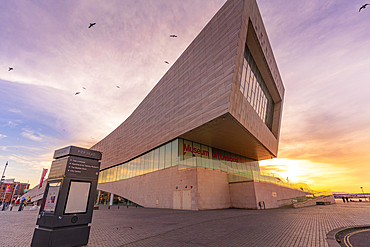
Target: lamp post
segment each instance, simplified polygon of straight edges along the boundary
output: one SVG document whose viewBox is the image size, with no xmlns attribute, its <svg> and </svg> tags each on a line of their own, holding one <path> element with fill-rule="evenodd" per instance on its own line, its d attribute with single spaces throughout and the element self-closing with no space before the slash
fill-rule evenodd
<svg viewBox="0 0 370 247">
<path fill-rule="evenodd" d="M 4 176 L 7 167 L 8 165 L 8 161 L 7 161 L 5 166 L 4 169 L 4 170 L 1 177 L 0 182 L 0 192 L 1 190 L 1 189 L 3 185 L 3 183 L 5 179 L 5 174 Z M 3 196 L 2 204 L 4 207 L 4 198 Z M 4 197 L 5 195 L 5 187 L 4 189 Z"/>
</svg>

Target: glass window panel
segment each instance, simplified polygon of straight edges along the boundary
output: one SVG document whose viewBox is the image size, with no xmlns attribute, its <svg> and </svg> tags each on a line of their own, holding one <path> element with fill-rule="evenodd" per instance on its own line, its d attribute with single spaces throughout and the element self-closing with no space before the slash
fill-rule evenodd
<svg viewBox="0 0 370 247">
<path fill-rule="evenodd" d="M 192 161 L 193 155 L 192 151 L 193 145 L 192 147 L 193 143 L 190 141 L 184 140 L 183 150 L 184 164 L 185 165 L 189 166 L 193 166 Z"/>
<path fill-rule="evenodd" d="M 137 158 L 133 160 L 133 172 L 132 176 L 134 177 L 138 175 L 138 166 L 141 164 L 138 162 L 138 158 Z"/>
<path fill-rule="evenodd" d="M 168 142 L 165 146 L 165 168 L 171 167 L 171 141 L 169 144 Z"/>
<path fill-rule="evenodd" d="M 165 151 L 165 147 L 164 145 L 160 147 L 159 150 L 159 166 L 158 168 L 159 170 L 164 169 L 164 165 Z"/>
<path fill-rule="evenodd" d="M 127 168 L 127 178 L 131 178 L 132 174 L 132 164 L 133 163 L 129 162 Z"/>
<path fill-rule="evenodd" d="M 110 182 L 113 182 L 114 181 L 114 177 L 115 173 L 114 175 L 114 169 L 112 168 L 109 169 L 109 175 L 110 173 L 109 177 L 110 175 Z"/>
<path fill-rule="evenodd" d="M 148 154 L 148 160 L 149 168 L 149 172 L 155 171 L 154 170 L 154 164 L 153 159 L 154 151 L 150 151 Z"/>
<path fill-rule="evenodd" d="M 108 175 L 109 177 L 108 171 L 109 173 L 109 169 L 105 169 L 107 170 L 104 170 L 104 181 L 105 183 L 109 182 L 109 178 Z"/>
<path fill-rule="evenodd" d="M 145 166 L 145 156 L 146 154 L 142 155 L 140 157 L 140 175 L 147 173 L 144 171 L 146 171 Z"/>
<path fill-rule="evenodd" d="M 248 96 L 250 100 L 248 101 L 252 102 L 252 96 L 254 84 L 254 78 L 255 78 L 253 73 L 252 71 L 250 81 L 250 85 L 249 89 Z"/>
<path fill-rule="evenodd" d="M 224 157 L 225 163 L 227 167 L 227 171 L 230 173 L 232 173 L 232 166 L 231 159 L 231 155 L 230 153 L 225 151 L 224 153 Z"/>
<path fill-rule="evenodd" d="M 243 64 L 242 70 L 242 74 L 240 84 L 240 90 L 243 94 L 244 92 L 245 84 L 246 72 L 246 68 Z"/>
<path fill-rule="evenodd" d="M 129 173 L 129 163 L 128 162 L 124 164 L 124 179 L 127 179 L 129 176 L 128 171 Z"/>
<path fill-rule="evenodd" d="M 131 177 L 135 177 L 136 175 L 136 159 L 135 159 L 130 162 L 131 164 Z"/>
<path fill-rule="evenodd" d="M 141 157 L 137 157 L 139 158 L 136 158 L 136 176 L 139 176 L 141 173 Z"/>
<path fill-rule="evenodd" d="M 119 167 L 120 171 L 119 176 L 119 180 L 123 180 L 124 178 L 124 164 L 121 164 Z"/>
<path fill-rule="evenodd" d="M 223 171 L 227 172 L 228 171 L 227 166 L 225 160 L 225 155 L 224 151 L 220 150 L 219 151 L 220 170 Z"/>
<path fill-rule="evenodd" d="M 104 172 L 103 181 L 105 183 L 109 182 L 108 173 L 108 169 L 107 169 L 102 172 Z"/>
<path fill-rule="evenodd" d="M 209 151 L 209 147 L 205 145 L 201 145 L 201 149 L 202 151 L 201 155 L 202 161 L 201 159 L 202 165 L 202 167 L 209 168 L 210 168 L 210 164 Z"/>
<path fill-rule="evenodd" d="M 111 182 L 111 169 L 108 169 L 106 170 L 107 174 L 106 182 Z"/>
<path fill-rule="evenodd" d="M 180 157 L 180 161 L 184 160 L 184 140 L 180 138 L 179 140 L 178 138 L 179 142 L 179 152 L 178 156 Z"/>
<path fill-rule="evenodd" d="M 159 164 L 159 148 L 158 148 L 154 150 L 153 161 L 154 165 L 154 169 L 152 170 L 156 171 L 158 170 Z"/>
<path fill-rule="evenodd" d="M 101 178 L 101 183 L 105 183 L 106 179 L 105 174 L 105 170 L 101 171 L 100 170 Z"/>
<path fill-rule="evenodd" d="M 251 82 L 250 68 L 248 65 L 248 70 L 249 74 L 248 72 L 246 79 L 246 83 L 244 91 L 244 97 L 246 97 L 247 99 L 249 92 L 250 94 L 251 86 L 252 83 Z"/>
<path fill-rule="evenodd" d="M 131 175 L 129 176 L 134 177 L 135 175 L 136 163 L 134 159 L 133 161 L 130 162 L 131 166 Z"/>
<path fill-rule="evenodd" d="M 140 168 L 140 175 L 147 173 L 146 171 L 145 164 L 145 158 L 147 154 L 143 154 L 145 155 L 141 155 L 141 160 L 140 158 L 141 162 L 139 163 L 141 163 Z"/>
<path fill-rule="evenodd" d="M 179 144 L 179 139 L 175 139 L 177 140 L 172 141 L 171 146 L 171 151 L 172 155 L 171 162 L 171 166 L 176 166 L 178 161 L 180 160 L 178 160 L 179 148 L 178 150 Z"/>
<path fill-rule="evenodd" d="M 260 87 L 259 88 L 258 98 L 257 111 L 259 116 L 261 117 L 261 111 L 262 95 L 262 91 Z"/>
<path fill-rule="evenodd" d="M 117 181 L 120 180 L 121 173 L 121 169 L 122 165 L 118 165 L 117 168 L 117 172 L 116 179 Z"/>
<path fill-rule="evenodd" d="M 248 83 L 249 84 L 251 73 L 251 68 L 247 62 L 246 65 L 247 70 L 246 75 L 246 80 Z"/>
<path fill-rule="evenodd" d="M 193 156 L 200 157 L 201 157 L 201 151 L 200 144 L 195 142 L 193 142 Z"/>
<path fill-rule="evenodd" d="M 144 166 L 145 166 L 143 156 L 141 156 L 137 158 L 137 175 L 141 175 L 143 174 Z"/>
<path fill-rule="evenodd" d="M 149 167 L 149 153 L 148 153 L 144 155 L 144 174 L 148 173 L 150 172 Z"/>
<path fill-rule="evenodd" d="M 213 161 L 213 157 L 212 157 L 214 152 L 215 152 L 213 148 L 211 147 L 209 147 L 209 167 L 210 169 L 214 169 Z"/>
<path fill-rule="evenodd" d="M 117 179 L 117 167 L 113 167 L 112 169 L 111 167 L 113 175 L 112 180 L 112 181 L 116 181 Z"/>
</svg>

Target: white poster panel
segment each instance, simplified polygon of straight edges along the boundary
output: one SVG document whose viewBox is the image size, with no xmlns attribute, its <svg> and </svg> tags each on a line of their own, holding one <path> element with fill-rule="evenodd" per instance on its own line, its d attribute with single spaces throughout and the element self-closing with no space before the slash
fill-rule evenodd
<svg viewBox="0 0 370 247">
<path fill-rule="evenodd" d="M 49 184 L 48 192 L 46 198 L 44 207 L 44 211 L 47 212 L 54 212 L 55 210 L 57 200 L 59 192 L 60 184 L 61 183 L 51 183 L 53 184 Z"/>
<path fill-rule="evenodd" d="M 89 195 L 91 183 L 87 182 L 80 182 L 72 181 L 70 185 L 69 194 L 68 192 L 68 197 L 65 210 L 65 214 L 76 213 L 85 213 L 87 209 L 87 206 Z"/>
</svg>

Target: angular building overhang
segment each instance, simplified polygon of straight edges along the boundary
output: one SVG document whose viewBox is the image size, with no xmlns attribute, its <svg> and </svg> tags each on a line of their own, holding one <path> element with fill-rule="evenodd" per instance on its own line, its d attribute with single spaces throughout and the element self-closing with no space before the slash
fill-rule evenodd
<svg viewBox="0 0 370 247">
<path fill-rule="evenodd" d="M 91 148 L 103 152 L 101 169 L 123 163 L 176 138 L 180 137 L 251 158 L 257 160 L 265 159 L 277 156 L 280 125 L 281 121 L 284 89 L 259 11 L 255 0 L 228 0 L 162 78 L 130 116 L 110 134 Z M 267 127 L 244 96 L 239 89 L 246 43 L 250 48 L 251 52 L 274 101 L 273 121 L 271 130 Z"/>
<path fill-rule="evenodd" d="M 271 151 L 267 148 L 233 117 L 230 113 L 227 113 L 206 123 L 180 136 L 182 138 L 220 149 L 224 150 L 256 160 L 261 160 L 276 157 L 276 150 Z M 271 134 L 271 139 L 274 139 L 272 133 Z"/>
</svg>

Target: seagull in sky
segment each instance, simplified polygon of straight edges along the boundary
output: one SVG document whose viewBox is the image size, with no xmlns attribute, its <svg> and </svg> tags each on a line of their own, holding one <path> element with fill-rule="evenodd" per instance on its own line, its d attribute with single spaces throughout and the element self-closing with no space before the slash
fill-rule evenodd
<svg viewBox="0 0 370 247">
<path fill-rule="evenodd" d="M 88 28 L 94 27 L 93 26 L 97 23 L 90 23 L 89 27 Z"/>
<path fill-rule="evenodd" d="M 118 85 L 115 87 L 120 88 Z"/>
<path fill-rule="evenodd" d="M 13 70 L 12 66 L 11 68 L 10 66 L 8 70 L 9 71 Z"/>
<path fill-rule="evenodd" d="M 172 38 L 176 38 L 177 36 L 173 34 L 169 36 Z"/>
<path fill-rule="evenodd" d="M 75 95 L 81 94 L 80 93 L 80 92 L 76 92 Z"/>
<path fill-rule="evenodd" d="M 163 61 L 167 64 L 169 64 L 169 62 L 167 61 Z"/>
<path fill-rule="evenodd" d="M 370 5 L 370 4 L 364 4 L 364 5 L 360 7 L 359 12 L 363 9 L 365 9 L 367 5 Z"/>
<path fill-rule="evenodd" d="M 87 89 L 85 87 L 81 87 L 85 90 Z"/>
</svg>

